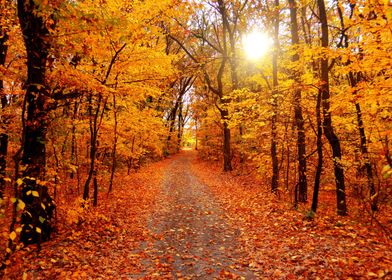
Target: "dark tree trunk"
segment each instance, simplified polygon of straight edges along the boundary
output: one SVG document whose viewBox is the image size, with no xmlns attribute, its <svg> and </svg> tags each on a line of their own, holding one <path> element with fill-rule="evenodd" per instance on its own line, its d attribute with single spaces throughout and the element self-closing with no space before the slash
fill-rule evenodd
<svg viewBox="0 0 392 280">
<path fill-rule="evenodd" d="M 78 103 L 76 100 L 74 103 L 74 109 L 72 121 L 71 148 L 71 164 L 75 166 L 76 164 L 77 168 L 79 168 L 76 163 L 77 146 L 76 137 L 76 127 L 75 123 L 78 113 Z M 73 179 L 74 177 L 74 170 L 71 170 L 70 174 L 70 178 Z"/>
<path fill-rule="evenodd" d="M 360 104 L 356 101 L 355 106 L 357 119 L 358 131 L 360 138 L 360 149 L 364 162 L 363 166 L 366 171 L 368 187 L 371 201 L 371 208 L 373 211 L 377 211 L 377 200 L 375 197 L 376 192 L 373 177 L 373 169 L 370 160 L 369 156 L 366 136 L 363 121 L 361 108 Z M 338 0 L 337 3 L 337 10 L 341 25 L 341 36 L 339 44 L 340 47 L 347 48 L 349 47 L 348 38 L 346 31 L 343 13 L 341 9 Z M 356 87 L 358 83 L 362 80 L 362 74 L 358 72 L 356 76 L 351 70 L 348 74 L 348 78 L 350 85 L 353 89 L 353 94 L 356 95 L 357 91 Z M 355 4 L 351 4 L 350 7 L 351 8 L 350 19 L 352 18 Z M 349 59 L 344 65 L 348 66 L 352 63 Z"/>
<path fill-rule="evenodd" d="M 306 168 L 307 170 L 305 154 L 306 156 L 306 140 L 304 126 L 304 121 L 302 113 L 301 100 L 301 90 L 298 85 L 301 83 L 300 77 L 300 73 L 296 72 L 293 75 L 294 80 L 296 83 L 296 87 L 294 91 L 294 108 L 295 122 L 297 130 L 298 173 L 299 177 L 298 186 L 298 202 L 307 202 L 307 183 Z M 288 0 L 290 8 L 291 25 L 291 29 L 292 43 L 294 47 L 298 46 L 299 42 L 298 30 L 297 17 L 297 5 L 295 0 Z M 296 52 L 291 59 L 295 63 L 299 61 L 299 56 Z"/>
<path fill-rule="evenodd" d="M 6 58 L 8 49 L 8 45 L 7 43 L 8 39 L 8 35 L 5 29 L 5 27 L 0 26 L 1 30 L 0 31 L 0 65 L 3 66 L 5 65 Z M 3 91 L 4 89 L 4 84 L 2 79 L 0 79 L 0 92 L 1 104 L 2 108 L 5 108 L 8 104 L 5 92 Z M 1 5 L 0 7 L 1 9 Z"/>
<path fill-rule="evenodd" d="M 8 135 L 4 133 L 1 133 L 0 136 L 0 198 L 3 199 L 3 195 L 5 190 L 6 180 L 5 182 L 6 172 L 6 158 L 8 146 Z"/>
<path fill-rule="evenodd" d="M 37 180 L 43 180 L 44 178 L 46 159 L 45 151 L 46 145 L 46 136 L 49 120 L 48 108 L 49 102 L 49 93 L 45 83 L 46 64 L 50 47 L 50 35 L 48 23 L 40 14 L 40 7 L 36 1 L 28 0 L 18 0 L 18 15 L 22 31 L 27 52 L 27 62 L 28 72 L 26 98 L 27 98 L 27 112 L 23 148 L 22 163 L 26 166 L 23 173 L 24 181 L 22 186 L 21 197 L 25 203 L 25 207 L 21 218 L 22 228 L 20 240 L 25 244 L 38 243 L 49 239 L 52 228 L 51 221 L 55 206 L 46 186 L 39 184 Z"/>
<path fill-rule="evenodd" d="M 1 133 L 0 136 L 0 197 L 2 200 L 5 189 L 6 181 L 5 183 L 6 169 L 6 158 L 8 146 L 8 135 L 5 133 Z M 8 43 L 7 45 L 8 38 L 8 34 L 5 26 L 0 26 L 0 66 L 4 66 L 5 64 L 8 48 Z M 5 108 L 8 104 L 5 92 L 4 91 L 4 84 L 2 79 L 0 79 L 0 87 L 1 109 Z M 0 5 L 0 8 L 7 8 L 6 6 Z M 2 124 L 5 124 L 2 117 Z"/>
<path fill-rule="evenodd" d="M 108 191 L 108 193 L 111 193 L 112 191 L 113 185 L 113 181 L 116 169 L 117 163 L 116 155 L 118 138 L 117 131 L 118 122 L 117 117 L 117 110 L 116 97 L 114 92 L 113 95 L 113 102 L 114 122 L 114 136 L 112 152 L 112 160 L 111 173 Z"/>
<path fill-rule="evenodd" d="M 178 91 L 176 100 L 174 105 L 168 117 L 169 127 L 169 134 L 167 138 L 167 149 L 170 153 L 170 143 L 172 136 L 172 135 L 175 130 L 175 123 L 176 117 L 178 117 L 178 121 L 177 142 L 177 147 L 179 147 L 178 143 L 179 143 L 181 136 L 181 127 L 184 125 L 181 122 L 182 109 L 183 99 L 184 96 L 192 86 L 194 81 L 195 81 L 193 76 L 182 78 L 179 80 L 178 87 Z M 173 87 L 175 84 L 174 82 Z M 177 111 L 180 110 L 180 112 Z"/>
<path fill-rule="evenodd" d="M 321 98 L 322 93 L 323 92 L 319 91 L 317 97 L 316 111 L 317 125 L 317 143 L 316 141 L 317 148 L 317 152 L 318 158 L 316 170 L 314 184 L 314 188 L 311 208 L 313 212 L 317 212 L 318 202 L 318 198 L 320 183 L 321 174 L 323 165 L 323 160 L 322 139 L 322 130 L 321 109 L 321 102 L 322 96 Z"/>
<path fill-rule="evenodd" d="M 97 206 L 98 204 L 98 187 L 97 176 L 96 178 L 97 174 L 97 170 L 94 170 L 93 175 L 93 184 L 94 188 L 93 199 L 93 206 Z"/>
<path fill-rule="evenodd" d="M 278 104 L 278 67 L 277 63 L 278 55 L 278 49 L 279 45 L 278 41 L 279 33 L 279 0 L 275 0 L 275 4 L 276 14 L 274 20 L 274 48 L 272 60 L 273 74 L 273 80 L 272 103 L 271 131 L 271 150 L 272 166 L 272 170 L 271 189 L 273 193 L 277 192 L 279 185 L 279 166 L 277 154 L 277 126 Z"/>
<path fill-rule="evenodd" d="M 183 112 L 183 102 L 181 101 L 179 106 L 178 115 L 178 120 L 177 137 L 177 153 L 180 150 L 181 146 L 182 133 L 182 129 L 184 121 Z"/>
<path fill-rule="evenodd" d="M 376 193 L 375 188 L 373 177 L 373 169 L 370 160 L 367 145 L 367 141 L 364 127 L 361 109 L 359 103 L 355 103 L 356 112 L 357 116 L 358 131 L 360 136 L 360 148 L 364 161 L 364 166 L 366 170 L 367 176 L 368 186 L 370 195 L 371 203 L 371 207 L 372 211 L 377 211 L 378 207 L 377 206 L 377 199 L 374 197 Z"/>
<path fill-rule="evenodd" d="M 89 102 L 89 110 L 90 120 L 89 124 L 90 130 L 90 167 L 87 179 L 84 186 L 83 199 L 86 200 L 89 198 L 89 187 L 92 180 L 94 176 L 96 160 L 97 150 L 98 128 L 98 118 L 101 106 L 102 100 L 102 95 L 99 95 L 97 102 L 97 106 L 93 116 L 93 97 L 90 93 Z"/>
<path fill-rule="evenodd" d="M 226 110 L 221 110 L 221 116 L 224 122 L 223 125 L 223 141 L 223 146 L 224 166 L 224 171 L 232 171 L 231 158 L 231 136 L 230 129 L 228 126 L 227 120 L 228 116 L 228 111 Z"/>
<path fill-rule="evenodd" d="M 332 119 L 330 109 L 330 101 L 329 78 L 329 73 L 328 58 L 322 58 L 320 67 L 321 73 L 321 83 L 322 81 L 321 89 L 322 95 L 323 127 L 324 133 L 332 149 L 332 150 L 336 186 L 337 204 L 337 211 L 338 215 L 347 215 L 347 213 L 344 173 L 341 163 L 341 151 L 340 142 L 334 131 L 332 124 Z M 327 17 L 324 0 L 317 0 L 321 27 L 321 41 L 322 47 L 326 48 L 329 46 Z"/>
</svg>

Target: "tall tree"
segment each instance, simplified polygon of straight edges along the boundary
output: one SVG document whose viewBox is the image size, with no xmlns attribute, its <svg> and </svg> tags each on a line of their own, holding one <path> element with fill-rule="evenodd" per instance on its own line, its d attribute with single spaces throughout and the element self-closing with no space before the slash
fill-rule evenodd
<svg viewBox="0 0 392 280">
<path fill-rule="evenodd" d="M 330 99 L 329 76 L 329 71 L 328 56 L 323 56 L 320 63 L 321 79 L 322 83 L 320 87 L 322 103 L 323 127 L 324 134 L 326 137 L 332 149 L 333 162 L 336 186 L 337 204 L 337 211 L 338 215 L 346 215 L 347 213 L 345 185 L 344 172 L 341 163 L 341 158 L 342 156 L 340 142 L 336 134 L 332 125 L 332 118 L 330 108 Z M 319 0 L 317 1 L 319 12 L 319 17 L 321 25 L 321 46 L 326 50 L 329 46 L 329 41 L 328 20 L 324 0 Z"/>
<path fill-rule="evenodd" d="M 46 135 L 49 123 L 49 109 L 51 101 L 50 93 L 45 80 L 48 59 L 51 46 L 51 31 L 55 26 L 55 17 L 53 13 L 46 14 L 49 10 L 43 7 L 43 3 L 31 0 L 18 0 L 17 4 L 18 10 L 18 16 L 23 35 L 25 45 L 27 53 L 27 65 L 28 71 L 26 96 L 27 104 L 27 111 L 23 148 L 22 163 L 26 166 L 23 173 L 22 196 L 25 206 L 21 220 L 22 226 L 21 237 L 21 241 L 26 244 L 35 243 L 49 239 L 52 228 L 51 221 L 54 208 L 54 203 L 48 192 L 47 187 L 40 182 L 44 180 L 46 157 L 45 151 L 46 145 Z"/>
<path fill-rule="evenodd" d="M 277 152 L 277 128 L 278 106 L 278 96 L 279 92 L 278 87 L 278 63 L 279 41 L 279 0 L 275 0 L 274 28 L 273 32 L 274 46 L 272 61 L 273 88 L 272 93 L 272 106 L 271 129 L 271 147 L 272 169 L 272 173 L 271 186 L 272 192 L 276 192 L 278 190 L 279 174 L 279 166 Z"/>
<path fill-rule="evenodd" d="M 303 114 L 302 115 L 301 96 L 301 90 L 300 85 L 301 81 L 300 74 L 298 70 L 298 65 L 294 65 L 293 78 L 295 82 L 294 97 L 293 104 L 294 102 L 294 114 L 297 131 L 298 175 L 298 197 L 298 202 L 307 202 L 307 194 L 306 157 L 306 141 Z M 297 19 L 297 4 L 295 0 L 288 0 L 290 9 L 291 26 L 291 30 L 292 44 L 295 49 L 295 53 L 292 57 L 292 61 L 297 64 L 299 60 L 298 48 L 299 44 L 298 26 Z"/>
<path fill-rule="evenodd" d="M 376 194 L 373 175 L 373 168 L 371 163 L 369 154 L 368 149 L 368 145 L 364 125 L 361 106 L 359 102 L 355 100 L 355 107 L 357 119 L 357 123 L 359 136 L 360 140 L 360 150 L 364 161 L 360 169 L 365 169 L 366 173 L 367 181 L 371 203 L 371 209 L 376 212 L 377 209 L 377 201 L 374 196 Z M 341 25 L 340 30 L 340 39 L 337 47 L 348 49 L 349 47 L 349 37 L 347 33 L 347 29 L 344 18 L 343 12 L 339 1 L 336 1 L 337 7 L 338 17 Z M 351 87 L 353 90 L 353 95 L 358 95 L 358 84 L 364 80 L 363 73 L 361 72 L 356 73 L 353 71 L 348 71 L 347 78 Z M 349 18 L 351 21 L 354 14 L 355 3 L 350 3 L 350 13 Z M 374 11 L 370 11 L 369 15 L 367 20 L 371 20 L 375 16 L 377 17 Z M 349 67 L 353 61 L 347 60 L 344 64 Z M 361 49 L 360 51 L 360 57 L 363 56 Z"/>
<path fill-rule="evenodd" d="M 5 14 L 11 7 L 11 2 L 7 0 L 8 1 L 0 1 L 0 10 L 5 11 L 4 14 L 0 20 L 0 67 L 5 65 L 8 49 L 8 41 L 7 43 L 9 37 L 8 32 L 8 28 Z M 6 162 L 6 158 L 8 147 L 8 139 L 9 137 L 7 133 L 3 132 L 3 128 L 0 134 L 0 198 L 2 199 L 5 188 Z M 0 90 L 1 108 L 4 109 L 8 104 L 6 94 L 4 91 L 4 82 L 2 78 L 0 78 Z M 1 117 L 1 123 L 4 124 L 4 116 Z"/>
</svg>

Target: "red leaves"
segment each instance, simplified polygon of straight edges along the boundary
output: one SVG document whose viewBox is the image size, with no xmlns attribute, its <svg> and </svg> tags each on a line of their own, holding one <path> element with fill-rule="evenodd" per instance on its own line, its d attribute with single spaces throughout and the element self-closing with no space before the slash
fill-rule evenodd
<svg viewBox="0 0 392 280">
<path fill-rule="evenodd" d="M 282 197 L 278 199 L 270 194 L 268 186 L 263 186 L 263 182 L 257 182 L 254 178 L 220 173 L 220 166 L 216 167 L 210 164 L 198 162 L 195 166 L 196 172 L 210 188 L 221 205 L 225 209 L 225 213 L 232 226 L 239 229 L 242 243 L 249 256 L 249 267 L 259 278 L 290 279 L 331 279 L 335 278 L 344 279 L 371 278 L 384 277 L 392 274 L 392 253 L 390 241 L 385 240 L 373 226 L 366 226 L 349 217 L 338 219 L 332 212 L 335 201 L 331 198 L 331 217 L 319 212 L 315 220 L 311 221 L 304 219 L 306 208 L 301 212 L 293 210 L 290 203 L 285 201 Z"/>
</svg>

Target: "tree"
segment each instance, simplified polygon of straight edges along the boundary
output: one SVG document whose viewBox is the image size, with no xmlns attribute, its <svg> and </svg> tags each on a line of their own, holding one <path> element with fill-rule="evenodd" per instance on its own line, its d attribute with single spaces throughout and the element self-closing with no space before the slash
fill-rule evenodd
<svg viewBox="0 0 392 280">
<path fill-rule="evenodd" d="M 9 39 L 8 31 L 9 25 L 8 27 L 6 20 L 9 18 L 5 15 L 7 14 L 11 8 L 11 1 L 2 1 L 0 4 L 0 8 L 2 11 L 6 11 L 0 20 L 0 67 L 5 67 L 6 60 L 8 48 L 8 37 Z M 6 164 L 6 159 L 8 147 L 8 138 L 9 138 L 8 134 L 2 131 L 0 135 L 0 199 L 2 199 L 5 188 Z M 2 78 L 0 78 L 0 91 L 1 105 L 1 109 L 4 109 L 8 104 L 6 95 L 4 91 L 4 82 Z"/>
<path fill-rule="evenodd" d="M 300 73 L 297 72 L 298 65 L 294 65 L 293 78 L 295 82 L 294 97 L 293 103 L 294 107 L 295 123 L 297 130 L 298 173 L 298 190 L 295 195 L 299 202 L 307 202 L 307 192 L 306 157 L 306 142 L 305 144 L 306 139 L 305 134 L 304 121 L 302 112 L 301 99 L 301 88 L 299 87 L 301 82 L 300 77 Z M 299 47 L 299 37 L 298 33 L 297 12 L 297 4 L 295 0 L 289 0 L 290 13 L 291 23 L 291 36 L 292 44 L 295 49 Z M 297 64 L 299 60 L 299 55 L 297 50 L 295 50 L 295 53 L 292 57 L 292 61 Z"/>
<path fill-rule="evenodd" d="M 279 166 L 277 154 L 277 127 L 278 105 L 278 93 L 279 95 L 278 86 L 278 63 L 279 41 L 279 0 L 275 0 L 275 8 L 273 37 L 274 41 L 274 47 L 272 59 L 272 74 L 273 78 L 272 101 L 272 106 L 271 129 L 271 147 L 272 169 L 271 188 L 272 192 L 276 193 L 278 189 L 279 177 Z"/>
<path fill-rule="evenodd" d="M 46 160 L 46 135 L 49 123 L 49 111 L 51 104 L 50 92 L 45 80 L 48 60 L 51 46 L 51 32 L 55 26 L 55 16 L 53 12 L 48 14 L 44 13 L 43 5 L 33 0 L 18 0 L 18 16 L 24 39 L 27 55 L 27 61 L 28 75 L 26 86 L 27 113 L 26 117 L 24 134 L 22 162 L 24 166 L 22 189 L 22 199 L 25 205 L 21 221 L 22 225 L 21 240 L 24 244 L 38 243 L 49 239 L 52 228 L 51 221 L 55 207 L 53 201 L 48 192 L 47 188 L 44 184 L 44 179 Z"/>
<path fill-rule="evenodd" d="M 321 80 L 321 85 L 320 85 L 323 121 L 323 131 L 332 149 L 332 153 L 334 168 L 336 186 L 337 204 L 337 211 L 338 215 L 346 215 L 347 213 L 346 199 L 345 186 L 344 173 L 341 161 L 342 156 L 340 143 L 339 139 L 335 133 L 332 124 L 332 118 L 330 110 L 330 99 L 329 76 L 329 72 L 328 57 L 322 57 L 320 62 Z M 328 23 L 324 0 L 318 0 L 319 15 L 321 26 L 321 45 L 326 51 L 329 46 L 328 27 Z"/>
</svg>

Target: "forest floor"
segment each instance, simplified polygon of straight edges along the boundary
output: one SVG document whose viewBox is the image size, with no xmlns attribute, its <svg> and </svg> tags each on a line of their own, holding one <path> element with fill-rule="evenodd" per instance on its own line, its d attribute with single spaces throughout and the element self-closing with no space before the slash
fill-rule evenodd
<svg viewBox="0 0 392 280">
<path fill-rule="evenodd" d="M 198 160 L 196 152 L 184 151 L 179 154 L 157 163 L 152 164 L 129 176 L 120 173 L 117 177 L 113 193 L 108 196 L 102 192 L 98 207 L 79 208 L 80 200 L 71 203 L 70 194 L 63 193 L 59 200 L 57 230 L 52 240 L 43 244 L 40 251 L 34 246 L 17 250 L 7 262 L 4 279 L 378 279 L 392 279 L 392 243 L 385 231 L 389 225 L 382 226 L 373 221 L 359 220 L 351 216 L 338 218 L 331 210 L 320 208 L 321 214 L 311 221 L 304 219 L 306 209 L 294 210 L 290 205 L 272 195 L 250 176 L 222 173 L 217 165 Z M 383 215 L 385 221 L 391 223 L 390 217 Z M 0 229 L 8 237 L 5 226 Z"/>
</svg>

